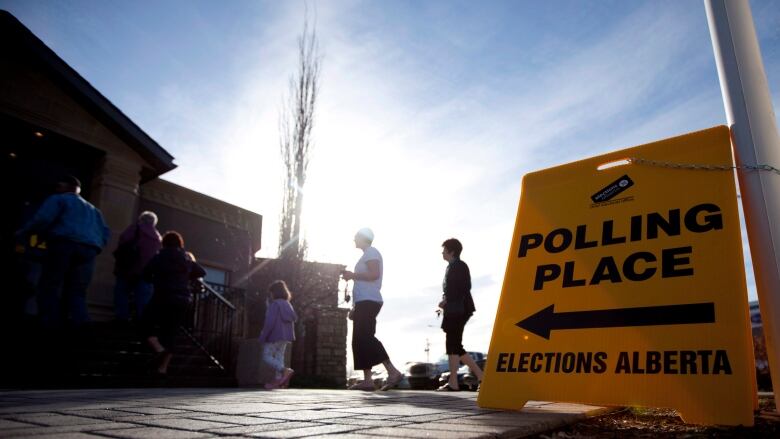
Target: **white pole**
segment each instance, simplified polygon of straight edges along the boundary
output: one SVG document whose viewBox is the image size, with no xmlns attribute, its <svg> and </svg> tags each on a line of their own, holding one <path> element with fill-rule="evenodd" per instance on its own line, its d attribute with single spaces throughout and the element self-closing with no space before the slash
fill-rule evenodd
<svg viewBox="0 0 780 439">
<path fill-rule="evenodd" d="M 732 138 L 737 166 L 750 165 L 768 165 L 780 168 L 780 142 L 770 94 L 748 0 L 704 0 L 725 108 Z M 780 390 L 780 175 L 772 171 L 744 170 L 737 171 L 752 258 L 772 380 L 775 391 Z"/>
</svg>

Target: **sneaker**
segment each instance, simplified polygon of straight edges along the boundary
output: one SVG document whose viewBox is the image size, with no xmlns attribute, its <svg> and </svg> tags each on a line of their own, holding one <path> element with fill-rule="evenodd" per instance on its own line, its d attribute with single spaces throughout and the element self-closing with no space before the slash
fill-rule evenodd
<svg viewBox="0 0 780 439">
<path fill-rule="evenodd" d="M 294 374 L 295 373 L 293 369 L 286 369 L 279 382 L 278 387 L 283 388 L 288 388 L 290 380 Z"/>
</svg>

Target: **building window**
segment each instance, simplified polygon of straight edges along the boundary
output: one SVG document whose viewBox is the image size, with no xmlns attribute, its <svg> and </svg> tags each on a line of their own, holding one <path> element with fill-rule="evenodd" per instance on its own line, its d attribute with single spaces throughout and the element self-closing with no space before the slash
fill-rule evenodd
<svg viewBox="0 0 780 439">
<path fill-rule="evenodd" d="M 204 277 L 204 281 L 215 284 L 224 285 L 228 285 L 228 271 L 210 267 L 206 266 L 202 266 L 206 272 L 206 276 Z"/>
</svg>

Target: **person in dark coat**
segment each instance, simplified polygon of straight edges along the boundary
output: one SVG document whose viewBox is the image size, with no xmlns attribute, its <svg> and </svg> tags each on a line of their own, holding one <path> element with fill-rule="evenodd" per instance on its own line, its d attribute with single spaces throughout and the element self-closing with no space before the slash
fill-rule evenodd
<svg viewBox="0 0 780 439">
<path fill-rule="evenodd" d="M 463 247 L 457 239 L 451 238 L 443 242 L 442 258 L 449 263 L 445 273 L 443 284 L 443 298 L 439 305 L 443 312 L 442 328 L 446 335 L 446 353 L 448 357 L 450 373 L 449 382 L 440 387 L 437 391 L 459 391 L 457 372 L 461 362 L 469 367 L 481 383 L 483 372 L 463 347 L 462 340 L 465 325 L 475 311 L 475 307 L 471 292 L 471 280 L 469 268 L 460 258 Z"/>
<path fill-rule="evenodd" d="M 86 292 L 95 270 L 95 259 L 106 245 L 110 236 L 110 232 L 99 209 L 80 196 L 81 182 L 73 176 L 64 176 L 57 179 L 55 194 L 48 197 L 33 216 L 15 235 L 25 239 L 34 234 L 45 239 L 47 247 L 38 288 L 38 312 L 42 326 L 47 329 L 57 329 L 63 321 L 62 316 L 70 317 L 70 323 L 79 328 L 89 322 L 86 300 Z"/>
<path fill-rule="evenodd" d="M 118 322 L 128 322 L 130 318 L 130 295 L 134 295 L 135 309 L 135 319 L 141 320 L 143 311 L 151 299 L 153 291 L 152 284 L 144 280 L 142 276 L 145 267 L 161 248 L 161 237 L 156 227 L 158 219 L 155 213 L 150 211 L 144 211 L 139 216 L 137 221 L 126 228 L 119 238 L 117 249 L 114 253 L 116 261 L 114 272 L 116 279 L 114 294 L 115 314 Z"/>
<path fill-rule="evenodd" d="M 143 276 L 146 281 L 152 283 L 154 287 L 154 292 L 151 300 L 144 314 L 145 330 L 148 344 L 158 355 L 157 373 L 164 376 L 171 361 L 175 337 L 179 327 L 185 323 L 187 310 L 192 299 L 190 288 L 190 281 L 206 276 L 205 270 L 195 262 L 194 258 L 184 250 L 184 242 L 182 237 L 178 232 L 171 231 L 165 233 L 162 239 L 162 248 L 158 254 L 154 256 L 144 269 Z"/>
</svg>

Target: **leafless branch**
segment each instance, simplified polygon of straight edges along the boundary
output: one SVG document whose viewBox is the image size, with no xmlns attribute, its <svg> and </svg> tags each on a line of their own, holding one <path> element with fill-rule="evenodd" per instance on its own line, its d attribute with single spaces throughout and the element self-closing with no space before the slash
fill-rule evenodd
<svg viewBox="0 0 780 439">
<path fill-rule="evenodd" d="M 279 123 L 280 141 L 280 150 L 286 171 L 280 227 L 279 254 L 280 258 L 302 260 L 305 255 L 306 245 L 302 235 L 302 227 L 301 220 L 307 171 L 310 161 L 310 153 L 313 146 L 312 132 L 315 122 L 315 112 L 320 83 L 321 65 L 322 61 L 315 27 L 310 28 L 307 11 L 304 19 L 303 30 L 298 39 L 298 60 L 296 73 L 289 78 L 288 94 L 280 111 Z"/>
</svg>

